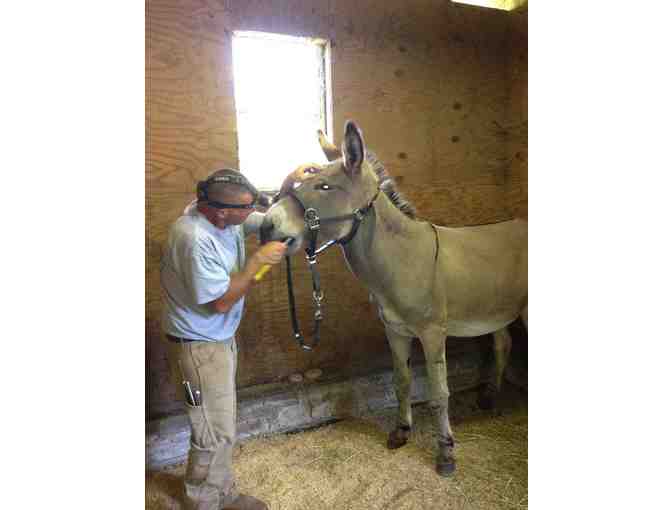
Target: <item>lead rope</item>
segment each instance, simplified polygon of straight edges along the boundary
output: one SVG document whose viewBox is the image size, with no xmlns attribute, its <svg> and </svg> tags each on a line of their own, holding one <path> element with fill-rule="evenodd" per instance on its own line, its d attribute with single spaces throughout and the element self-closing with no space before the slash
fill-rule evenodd
<svg viewBox="0 0 672 510">
<path fill-rule="evenodd" d="M 305 343 L 305 339 L 299 328 L 296 312 L 295 300 L 293 288 L 290 257 L 286 256 L 288 296 L 291 320 L 295 339 L 301 348 L 309 351 L 314 349 L 319 343 L 320 324 L 323 317 L 321 310 L 321 303 L 323 296 L 320 289 L 319 276 L 315 280 L 316 271 L 312 271 L 313 277 L 313 296 L 315 301 L 316 309 L 314 317 L 313 344 L 309 345 Z M 311 271 L 315 265 L 311 264 Z"/>
<path fill-rule="evenodd" d="M 309 228 L 309 245 L 306 251 L 306 255 L 311 271 L 313 290 L 313 298 L 315 305 L 314 320 L 313 341 L 312 345 L 306 344 L 303 336 L 299 328 L 296 312 L 291 273 L 291 266 L 289 257 L 286 257 L 288 294 L 290 309 L 290 313 L 295 339 L 304 350 L 313 350 L 319 343 L 320 324 L 323 318 L 321 308 L 322 306 L 323 294 L 321 290 L 319 274 L 316 267 L 317 257 L 316 247 L 320 221 L 315 209 L 308 209 L 305 214 L 305 219 L 306 223 Z"/>
</svg>

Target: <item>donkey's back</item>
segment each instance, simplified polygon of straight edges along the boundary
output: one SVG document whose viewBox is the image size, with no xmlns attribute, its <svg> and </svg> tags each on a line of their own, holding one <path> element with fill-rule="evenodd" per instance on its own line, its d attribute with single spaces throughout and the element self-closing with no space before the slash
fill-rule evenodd
<svg viewBox="0 0 672 510">
<path fill-rule="evenodd" d="M 502 328 L 516 319 L 527 305 L 527 224 L 525 220 L 517 219 L 493 224 L 460 228 L 436 227 L 439 238 L 439 256 L 437 262 L 437 284 L 435 288 L 435 303 L 442 303 L 434 309 L 442 314 L 441 321 L 446 326 L 448 335 L 459 336 L 476 336 L 492 332 Z"/>
</svg>

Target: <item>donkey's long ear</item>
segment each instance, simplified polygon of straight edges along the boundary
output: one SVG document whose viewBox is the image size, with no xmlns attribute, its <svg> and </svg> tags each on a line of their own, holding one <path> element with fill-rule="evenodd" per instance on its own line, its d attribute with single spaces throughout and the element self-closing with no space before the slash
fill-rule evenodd
<svg viewBox="0 0 672 510">
<path fill-rule="evenodd" d="M 365 156 L 365 145 L 361 131 L 353 121 L 347 121 L 345 125 L 345 131 L 342 148 L 343 163 L 347 172 L 352 176 L 358 174 L 361 170 L 361 166 Z"/>
<path fill-rule="evenodd" d="M 333 161 L 341 157 L 341 151 L 327 139 L 325 135 L 321 129 L 317 131 L 318 136 L 318 140 L 323 151 L 329 162 Z"/>
</svg>

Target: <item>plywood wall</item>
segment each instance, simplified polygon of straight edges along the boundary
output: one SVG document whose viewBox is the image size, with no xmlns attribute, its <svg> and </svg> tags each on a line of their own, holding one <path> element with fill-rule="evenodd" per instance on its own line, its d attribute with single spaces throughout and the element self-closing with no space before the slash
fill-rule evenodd
<svg viewBox="0 0 672 510">
<path fill-rule="evenodd" d="M 527 217 L 528 152 L 527 147 L 528 126 L 527 111 L 527 71 L 528 49 L 527 41 L 528 35 L 527 25 L 528 21 L 527 4 L 524 7 L 510 13 L 511 25 L 509 65 L 510 81 L 510 88 L 509 123 L 506 130 L 508 139 L 509 151 L 509 203 L 511 214 L 517 217 Z"/>
<path fill-rule="evenodd" d="M 417 207 L 421 217 L 443 225 L 479 224 L 507 219 L 516 214 L 526 214 L 526 106 L 526 61 L 517 60 L 526 38 L 513 28 L 511 13 L 456 5 L 448 1 L 296 0 L 162 0 L 147 1 L 146 85 L 147 143 L 146 183 L 147 197 L 147 275 L 146 279 L 147 409 L 150 418 L 179 409 L 168 376 L 160 323 L 159 262 L 169 227 L 193 196 L 196 181 L 220 166 L 238 166 L 230 33 L 235 30 L 254 30 L 329 38 L 333 48 L 333 106 L 336 132 L 340 133 L 345 119 L 355 119 L 362 128 L 368 145 L 377 153 Z M 348 272 L 336 248 L 320 260 L 327 305 L 321 348 L 310 354 L 298 350 L 291 338 L 284 275 L 277 267 L 248 296 L 246 314 L 240 332 L 239 387 L 282 380 L 290 374 L 317 367 L 328 373 L 352 374 L 392 365 L 382 327 L 364 289 Z M 307 270 L 295 260 L 300 320 L 308 327 L 310 286 Z M 253 241 L 249 241 L 248 251 L 256 249 Z"/>
</svg>

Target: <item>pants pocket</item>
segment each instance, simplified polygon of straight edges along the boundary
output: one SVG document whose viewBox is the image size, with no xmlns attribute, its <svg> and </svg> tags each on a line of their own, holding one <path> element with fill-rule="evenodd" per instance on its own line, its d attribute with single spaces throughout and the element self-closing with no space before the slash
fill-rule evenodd
<svg viewBox="0 0 672 510">
<path fill-rule="evenodd" d="M 209 449 L 213 446 L 213 442 L 208 431 L 207 423 L 205 417 L 202 405 L 197 406 L 193 406 L 186 402 L 185 403 L 186 408 L 191 430 L 191 442 L 199 448 L 202 449 Z"/>
</svg>

